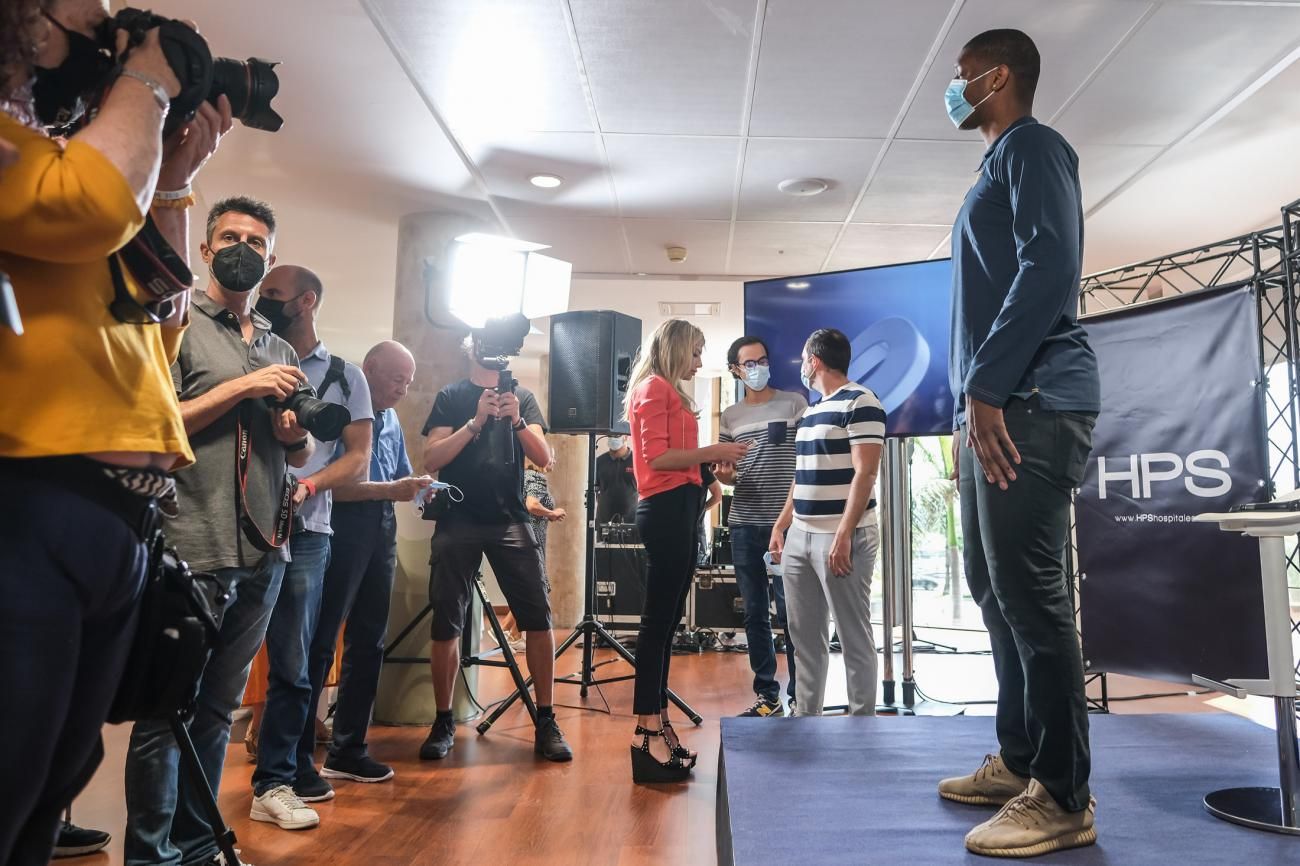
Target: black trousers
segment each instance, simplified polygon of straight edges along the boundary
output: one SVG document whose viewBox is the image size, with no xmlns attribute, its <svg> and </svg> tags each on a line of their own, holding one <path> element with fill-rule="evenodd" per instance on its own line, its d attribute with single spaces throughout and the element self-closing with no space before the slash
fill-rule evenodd
<svg viewBox="0 0 1300 866">
<path fill-rule="evenodd" d="M 667 687 L 673 636 L 682 618 L 690 585 L 696 566 L 696 531 L 702 503 L 702 491 L 699 486 L 687 484 L 641 500 L 637 509 L 636 523 L 647 554 L 647 573 L 645 599 L 636 646 L 636 672 L 633 712 L 638 715 L 658 714 L 668 706 Z"/>
<path fill-rule="evenodd" d="M 0 830 L 0 863 L 10 866 L 43 866 L 49 861 L 62 813 L 93 775 L 103 756 L 100 734 L 133 640 L 147 560 L 146 548 L 121 517 L 101 505 L 42 480 L 8 476 L 0 470 L 0 681 L 4 707 L 0 712 Z"/>
<path fill-rule="evenodd" d="M 1071 812 L 1083 811 L 1089 803 L 1090 748 L 1081 652 L 1066 582 L 1064 559 L 1068 537 L 1071 491 L 1081 483 L 1091 444 L 1095 416 L 1043 410 L 1036 397 L 1030 400 L 1013 399 L 1004 412 L 1007 429 L 1022 458 L 1007 492 L 986 481 L 973 450 L 965 446 L 966 429 L 961 430 L 960 493 L 966 575 L 973 598 L 980 607 L 990 638 L 999 691 L 996 724 L 1002 759 L 1013 773 L 1038 780 L 1062 807 Z"/>
<path fill-rule="evenodd" d="M 380 501 L 335 502 L 332 513 L 331 559 L 325 574 L 320 616 L 310 652 L 309 671 L 313 691 L 310 714 L 299 742 L 297 766 L 300 772 L 310 764 L 315 744 L 315 713 L 334 654 L 340 626 L 347 623 L 330 756 L 356 760 L 368 754 L 367 736 L 380 676 L 396 562 L 396 520 L 392 503 Z"/>
</svg>

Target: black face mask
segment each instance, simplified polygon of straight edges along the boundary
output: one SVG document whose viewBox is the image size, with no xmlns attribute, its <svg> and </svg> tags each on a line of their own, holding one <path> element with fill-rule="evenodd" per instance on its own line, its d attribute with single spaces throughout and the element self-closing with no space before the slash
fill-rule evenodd
<svg viewBox="0 0 1300 866">
<path fill-rule="evenodd" d="M 266 262 L 247 242 L 240 242 L 215 252 L 210 268 L 213 276 L 222 287 L 229 291 L 242 293 L 251 291 L 259 285 L 266 273 Z"/>
<path fill-rule="evenodd" d="M 33 87 L 34 108 L 39 121 L 48 126 L 64 126 L 77 120 L 84 114 L 86 106 L 85 100 L 103 82 L 113 66 L 113 59 L 95 40 L 67 28 L 46 13 L 46 18 L 66 35 L 68 43 L 68 55 L 58 67 L 49 69 L 37 67 Z"/>
<path fill-rule="evenodd" d="M 255 306 L 256 311 L 269 320 L 272 332 L 278 335 L 285 333 L 298 316 L 284 314 L 286 304 L 302 295 L 295 296 L 287 301 L 274 300 L 264 297 L 260 298 Z"/>
</svg>

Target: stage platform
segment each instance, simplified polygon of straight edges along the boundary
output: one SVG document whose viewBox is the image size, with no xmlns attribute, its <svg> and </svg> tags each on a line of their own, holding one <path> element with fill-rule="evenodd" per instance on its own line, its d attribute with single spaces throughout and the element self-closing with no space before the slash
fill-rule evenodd
<svg viewBox="0 0 1300 866">
<path fill-rule="evenodd" d="M 717 836 L 719 866 L 809 866 L 827 864 L 987 864 L 994 861 L 968 853 L 962 844 L 966 832 L 993 812 L 940 800 L 935 787 L 939 778 L 971 771 L 996 744 L 992 717 L 817 718 L 723 720 L 718 789 Z M 1197 864 L 1300 864 L 1300 838 L 1245 829 L 1212 817 L 1201 804 L 1204 794 L 1224 786 L 1277 785 L 1275 734 L 1270 730 L 1227 714 L 1092 715 L 1093 794 L 1097 797 L 1098 845 L 1034 858 L 1032 862 L 1121 866 L 1193 866 Z"/>
</svg>

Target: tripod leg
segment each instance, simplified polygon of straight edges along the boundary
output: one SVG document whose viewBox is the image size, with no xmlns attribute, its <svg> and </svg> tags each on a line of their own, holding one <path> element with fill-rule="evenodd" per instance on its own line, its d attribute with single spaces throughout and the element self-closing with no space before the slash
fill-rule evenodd
<svg viewBox="0 0 1300 866">
<path fill-rule="evenodd" d="M 515 684 L 516 689 L 491 716 L 479 725 L 477 729 L 480 734 L 485 733 L 502 713 L 517 700 L 522 700 L 534 725 L 537 721 L 537 710 L 529 690 L 532 680 L 530 676 L 526 681 L 515 660 L 499 620 L 491 606 L 481 575 L 476 575 L 475 582 L 477 590 L 494 637 L 503 651 L 503 658 Z"/>
<path fill-rule="evenodd" d="M 200 764 L 198 756 L 187 728 L 179 715 L 170 720 L 171 729 L 178 745 L 183 769 L 190 782 L 199 794 L 202 808 L 211 827 L 216 844 L 224 856 L 227 866 L 242 866 L 234 847 L 236 840 L 235 834 L 225 822 L 220 812 L 215 796 Z"/>
<path fill-rule="evenodd" d="M 595 633 L 608 642 L 625 661 L 635 667 L 635 656 L 629 651 L 611 634 L 599 622 L 593 622 L 591 626 Z M 702 717 L 697 713 L 674 692 L 670 689 L 667 693 L 669 700 L 681 710 L 690 720 L 693 724 L 698 725 L 702 723 Z"/>
</svg>

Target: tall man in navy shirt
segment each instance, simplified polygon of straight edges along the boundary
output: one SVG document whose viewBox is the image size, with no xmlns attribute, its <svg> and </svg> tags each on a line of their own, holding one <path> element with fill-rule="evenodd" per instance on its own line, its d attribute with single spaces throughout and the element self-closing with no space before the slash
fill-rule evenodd
<svg viewBox="0 0 1300 866">
<path fill-rule="evenodd" d="M 1032 39 L 1018 30 L 992 30 L 975 36 L 962 50 L 946 98 L 949 116 L 961 130 L 978 130 L 988 147 L 952 231 L 954 278 L 950 378 L 957 405 L 954 421 L 967 579 L 988 628 L 999 687 L 997 728 L 1000 750 L 971 775 L 941 781 L 939 795 L 958 802 L 1003 807 L 966 836 L 968 850 L 992 856 L 1025 856 L 1094 843 L 1094 801 L 1090 800 L 1088 724 L 1081 655 L 1063 568 L 1072 491 L 1081 483 L 1100 399 L 1096 359 L 1077 318 L 1083 227 L 1077 156 L 1061 135 L 1030 116 L 1041 60 Z"/>
</svg>

